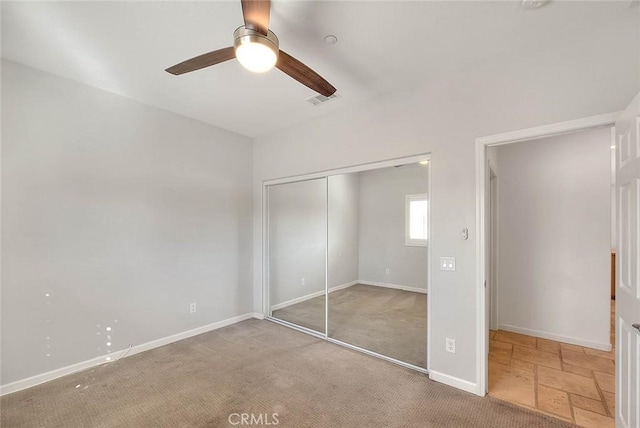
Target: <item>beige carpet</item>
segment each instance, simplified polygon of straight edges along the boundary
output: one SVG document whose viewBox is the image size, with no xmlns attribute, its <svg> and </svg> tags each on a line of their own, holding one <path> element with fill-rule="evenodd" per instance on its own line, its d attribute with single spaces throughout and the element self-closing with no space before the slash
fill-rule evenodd
<svg viewBox="0 0 640 428">
<path fill-rule="evenodd" d="M 317 297 L 279 309 L 271 312 L 273 317 L 282 320 L 322 333 L 325 333 L 325 295 Z"/>
<path fill-rule="evenodd" d="M 418 293 L 382 287 L 358 284 L 329 294 L 329 337 L 373 351 L 426 369 L 427 307 L 427 294 Z M 273 316 L 324 333 L 324 295 L 273 312 Z"/>
<path fill-rule="evenodd" d="M 278 414 L 279 427 L 570 427 L 557 420 L 487 397 L 481 398 L 431 381 L 423 374 L 388 363 L 267 321 L 249 320 L 222 329 L 178 342 L 0 398 L 1 427 L 232 427 L 228 419 L 232 413 Z"/>
</svg>

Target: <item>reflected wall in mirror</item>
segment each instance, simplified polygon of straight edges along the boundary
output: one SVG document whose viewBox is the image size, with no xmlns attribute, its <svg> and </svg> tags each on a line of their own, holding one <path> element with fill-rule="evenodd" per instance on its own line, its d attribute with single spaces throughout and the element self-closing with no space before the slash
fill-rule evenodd
<svg viewBox="0 0 640 428">
<path fill-rule="evenodd" d="M 428 165 L 415 163 L 400 166 L 328 177 L 328 285 L 329 289 L 328 332 L 329 337 L 426 369 L 427 341 L 427 285 Z"/>
<path fill-rule="evenodd" d="M 327 215 L 327 182 L 325 178 L 268 186 L 268 275 L 270 312 L 271 316 L 321 333 L 325 332 L 326 257 Z"/>
</svg>

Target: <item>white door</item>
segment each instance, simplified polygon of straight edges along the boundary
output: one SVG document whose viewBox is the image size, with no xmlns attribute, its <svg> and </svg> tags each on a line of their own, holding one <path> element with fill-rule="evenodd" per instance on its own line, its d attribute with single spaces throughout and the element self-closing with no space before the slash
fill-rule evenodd
<svg viewBox="0 0 640 428">
<path fill-rule="evenodd" d="M 616 123 L 616 164 L 618 216 L 617 280 L 616 301 L 616 427 L 635 428 L 640 427 L 640 238 L 640 92 L 621 116 Z"/>
</svg>

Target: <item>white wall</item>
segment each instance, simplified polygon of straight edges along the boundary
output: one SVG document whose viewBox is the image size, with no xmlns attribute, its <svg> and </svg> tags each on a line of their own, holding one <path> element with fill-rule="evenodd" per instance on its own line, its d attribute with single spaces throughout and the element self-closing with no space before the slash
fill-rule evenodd
<svg viewBox="0 0 640 428">
<path fill-rule="evenodd" d="M 640 72 L 618 67 L 621 57 L 613 48 L 607 57 L 592 58 L 593 67 L 582 67 L 582 73 L 573 73 L 574 50 L 589 53 L 590 47 L 577 42 L 569 49 L 545 46 L 545 56 L 534 61 L 512 61 L 508 67 L 479 64 L 467 72 L 435 80 L 425 79 L 425 85 L 378 96 L 354 109 L 332 113 L 283 131 L 257 138 L 254 147 L 254 309 L 262 312 L 262 251 L 261 214 L 262 180 L 291 176 L 431 152 L 431 262 L 434 267 L 441 256 L 456 256 L 456 272 L 433 271 L 431 277 L 431 335 L 429 369 L 433 377 L 473 390 L 482 370 L 476 364 L 478 341 L 476 335 L 476 225 L 475 141 L 477 137 L 622 110 L 640 88 Z M 621 70 L 633 77 L 632 89 L 619 84 Z M 456 354 L 446 353 L 445 342 L 447 337 L 456 339 Z M 460 229 L 469 227 L 470 239 L 465 241 L 460 238 Z"/>
<path fill-rule="evenodd" d="M 326 285 L 325 279 L 327 226 L 327 183 L 325 179 L 311 180 L 270 186 L 268 191 L 269 203 L 269 269 L 270 299 L 271 307 L 319 292 L 324 292 Z"/>
<path fill-rule="evenodd" d="M 611 139 L 609 127 L 539 140 L 499 146 L 498 153 L 500 167 L 499 230 L 499 328 L 522 332 L 538 336 L 601 346 L 609 346 L 610 302 L 610 151 Z"/>
<path fill-rule="evenodd" d="M 111 327 L 111 349 L 117 350 L 251 312 L 251 241 L 252 237 L 251 206 L 252 146 L 247 138 L 112 94 L 10 62 L 2 61 L 2 360 L 1 375 L 4 384 L 106 354 L 107 327 Z M 197 302 L 197 314 L 189 315 L 190 302 Z"/>
<path fill-rule="evenodd" d="M 411 194 L 426 194 L 428 190 L 428 167 L 416 164 L 412 164 L 399 167 L 383 168 L 359 173 L 360 178 L 359 219 L 359 280 L 368 281 L 427 289 L 427 247 L 405 246 L 405 196 Z M 387 267 L 390 273 L 386 274 Z"/>
<path fill-rule="evenodd" d="M 330 288 L 354 282 L 360 278 L 358 269 L 359 263 L 359 218 L 360 178 L 358 174 L 342 174 L 328 177 L 328 196 L 329 200 L 328 215 L 328 242 L 329 246 L 328 257 L 328 283 Z"/>
</svg>

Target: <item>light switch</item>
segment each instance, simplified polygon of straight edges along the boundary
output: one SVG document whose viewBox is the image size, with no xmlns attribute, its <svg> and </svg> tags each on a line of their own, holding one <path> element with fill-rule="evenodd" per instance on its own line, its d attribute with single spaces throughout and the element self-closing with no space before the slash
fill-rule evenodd
<svg viewBox="0 0 640 428">
<path fill-rule="evenodd" d="M 455 271 L 455 258 L 453 257 L 441 257 L 440 260 L 440 270 L 445 271 Z"/>
</svg>

